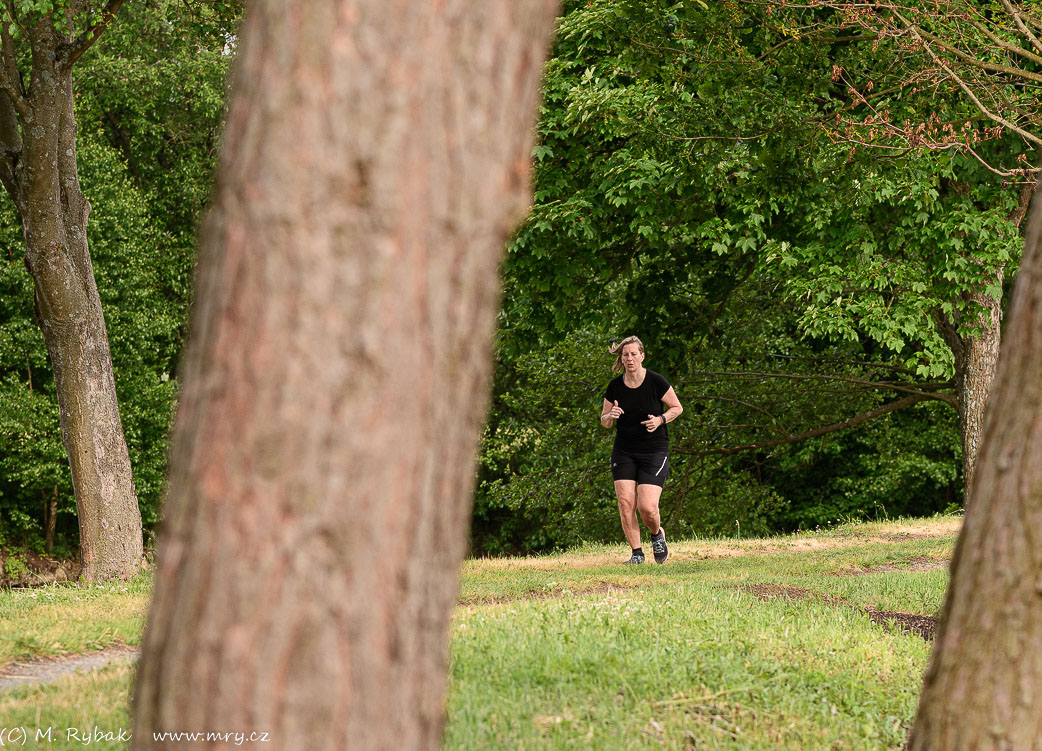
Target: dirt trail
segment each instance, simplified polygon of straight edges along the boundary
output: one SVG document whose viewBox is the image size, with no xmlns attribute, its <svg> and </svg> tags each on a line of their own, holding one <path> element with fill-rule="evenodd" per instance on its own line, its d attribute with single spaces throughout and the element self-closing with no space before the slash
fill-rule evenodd
<svg viewBox="0 0 1042 751">
<path fill-rule="evenodd" d="M 836 596 L 801 588 L 771 584 L 750 584 L 737 587 L 762 600 L 779 599 L 795 600 L 814 599 L 833 606 L 849 606 L 868 616 L 871 621 L 890 630 L 896 627 L 903 631 L 916 635 L 927 641 L 933 640 L 937 627 L 937 617 L 893 611 L 884 611 L 869 607 L 861 607 Z"/>
<path fill-rule="evenodd" d="M 962 523 L 961 517 L 941 517 L 904 523 L 872 523 L 840 528 L 827 535 L 817 533 L 799 534 L 778 538 L 736 540 L 678 541 L 670 544 L 671 562 L 703 560 L 772 554 L 782 552 L 812 552 L 863 546 L 873 544 L 903 542 L 919 539 L 934 539 L 957 535 Z M 509 569 L 523 569 L 550 571 L 613 565 L 621 562 L 620 553 L 592 552 L 578 551 L 559 555 L 538 557 L 482 559 L 463 564 L 479 566 L 484 570 Z"/>
</svg>

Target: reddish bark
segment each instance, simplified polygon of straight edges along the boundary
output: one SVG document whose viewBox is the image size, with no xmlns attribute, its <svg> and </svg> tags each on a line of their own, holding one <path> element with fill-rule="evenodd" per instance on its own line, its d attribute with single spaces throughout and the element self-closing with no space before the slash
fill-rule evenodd
<svg viewBox="0 0 1042 751">
<path fill-rule="evenodd" d="M 540 69 L 556 4 L 548 0 L 340 0 L 329 2 L 258 0 L 249 4 L 213 211 L 203 234 L 192 336 L 186 361 L 156 585 L 136 690 L 134 748 L 151 748 L 153 730 L 269 731 L 272 749 L 432 748 L 439 744 L 443 718 L 448 624 L 467 536 L 477 434 L 486 407 L 498 274 L 504 241 L 529 201 L 527 178 Z"/>
</svg>

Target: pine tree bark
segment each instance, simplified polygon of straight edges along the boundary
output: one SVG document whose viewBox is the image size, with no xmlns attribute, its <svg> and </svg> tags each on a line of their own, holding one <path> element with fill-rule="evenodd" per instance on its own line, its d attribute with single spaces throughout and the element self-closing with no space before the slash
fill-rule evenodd
<svg viewBox="0 0 1042 751">
<path fill-rule="evenodd" d="M 271 749 L 412 749 L 438 746 L 443 722 L 448 624 L 467 538 L 477 433 L 486 408 L 499 262 L 506 237 L 529 202 L 527 182 L 540 71 L 556 5 L 550 0 L 335 0 L 255 0 L 247 9 L 214 206 L 203 233 L 192 334 L 186 358 L 155 592 L 135 693 L 134 748 L 153 748 L 154 731 L 268 732 Z"/>
<path fill-rule="evenodd" d="M 1024 254 L 1006 324 L 1003 345 L 989 403 L 970 501 L 951 567 L 951 580 L 909 745 L 912 751 L 1023 751 L 1038 749 L 1042 731 L 1042 652 L 1036 647 L 1042 640 L 1042 583 L 1039 536 L 1042 524 L 1042 356 L 1042 202 L 1035 199 Z"/>
<path fill-rule="evenodd" d="M 0 178 L 21 216 L 26 246 L 25 262 L 34 282 L 36 319 L 43 333 L 55 379 L 63 438 L 70 464 L 80 530 L 81 573 L 88 581 L 128 576 L 138 569 L 142 556 L 142 527 L 128 452 L 120 419 L 106 328 L 90 258 L 86 230 L 90 207 L 80 188 L 76 160 L 76 130 L 73 108 L 74 95 L 70 61 L 57 52 L 65 40 L 46 15 L 28 30 L 32 49 L 32 75 L 28 91 L 22 91 L 10 38 L 4 30 L 0 82 Z"/>
</svg>

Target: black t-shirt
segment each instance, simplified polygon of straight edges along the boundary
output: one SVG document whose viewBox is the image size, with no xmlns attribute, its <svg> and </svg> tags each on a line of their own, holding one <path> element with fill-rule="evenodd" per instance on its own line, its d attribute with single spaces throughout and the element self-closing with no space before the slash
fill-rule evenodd
<svg viewBox="0 0 1042 751">
<path fill-rule="evenodd" d="M 637 388 L 629 388 L 624 382 L 624 375 L 619 376 L 610 381 L 604 394 L 604 399 L 611 403 L 617 402 L 623 413 L 616 421 L 615 447 L 630 451 L 645 452 L 653 452 L 668 449 L 668 434 L 665 423 L 650 433 L 641 423 L 647 420 L 649 415 L 657 417 L 665 411 L 662 404 L 662 397 L 670 390 L 670 385 L 663 376 L 650 370 L 646 370 L 644 381 Z"/>
</svg>

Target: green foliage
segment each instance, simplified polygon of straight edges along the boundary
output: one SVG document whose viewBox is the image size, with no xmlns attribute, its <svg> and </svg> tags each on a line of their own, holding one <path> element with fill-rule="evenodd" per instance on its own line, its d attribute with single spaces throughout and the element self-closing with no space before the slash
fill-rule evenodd
<svg viewBox="0 0 1042 751">
<path fill-rule="evenodd" d="M 776 528 L 787 530 L 815 528 L 848 520 L 873 519 L 944 512 L 961 505 L 960 446 L 951 439 L 956 430 L 956 414 L 949 406 L 929 401 L 871 422 L 857 432 L 809 441 L 782 457 L 771 476 L 771 486 L 781 495 L 789 499 L 789 506 L 774 520 Z"/>
<path fill-rule="evenodd" d="M 78 123 L 117 149 L 133 182 L 147 202 L 154 221 L 166 235 L 165 241 L 176 246 L 174 253 L 164 255 L 171 267 L 167 275 L 170 295 L 179 300 L 189 299 L 196 226 L 209 198 L 220 133 L 228 67 L 233 52 L 232 19 L 220 17 L 221 24 L 200 26 L 198 13 L 204 13 L 205 7 L 192 5 L 193 13 L 174 0 L 165 0 L 150 7 L 134 4 L 122 9 L 116 23 L 79 63 Z"/>
<path fill-rule="evenodd" d="M 67 43 L 77 39 L 95 40 L 109 34 L 106 27 L 114 21 L 107 10 L 108 0 L 93 0 L 72 2 L 68 0 L 12 0 L 0 8 L 0 22 L 4 23 L 17 47 L 29 36 L 28 30 L 48 18 L 50 23 L 59 34 L 59 41 Z M 114 18 L 116 24 L 125 24 L 128 16 L 174 24 L 204 37 L 222 36 L 226 38 L 233 36 L 243 11 L 243 0 L 209 0 L 205 3 L 196 3 L 189 0 L 156 0 L 140 11 L 146 4 L 126 3 Z"/>
<path fill-rule="evenodd" d="M 914 152 L 880 162 L 872 153 L 850 152 L 825 125 L 853 106 L 848 89 L 834 81 L 834 67 L 868 73 L 902 64 L 892 48 L 876 48 L 859 39 L 794 42 L 795 29 L 819 26 L 821 13 L 803 8 L 719 5 L 706 10 L 691 2 L 674 6 L 612 0 L 568 5 L 547 70 L 535 158 L 536 206 L 509 249 L 503 327 L 519 349 L 608 317 L 620 328 L 656 329 L 692 317 L 691 299 L 721 277 L 741 278 L 753 259 L 777 265 L 788 296 L 804 305 L 803 330 L 809 334 L 851 339 L 864 336 L 900 355 L 926 378 L 950 373 L 951 357 L 938 333 L 935 314 L 972 321 L 979 310 L 968 298 L 975 291 L 999 292 L 994 270 L 1017 262 L 1020 234 L 1008 219 L 1017 201 L 1016 186 L 1001 183 L 974 161 L 950 152 Z M 945 115 L 965 115 L 965 104 L 955 96 L 872 101 L 897 116 L 928 105 Z M 996 140 L 988 148 L 1011 146 Z"/>
<path fill-rule="evenodd" d="M 42 523 L 44 506 L 56 491 L 59 498 L 59 513 L 74 513 L 71 481 L 60 430 L 56 395 L 42 335 L 33 320 L 33 283 L 24 265 L 21 229 L 11 207 L 7 204 L 0 215 L 0 243 L 5 249 L 0 261 L 0 415 L 0 540 L 21 540 L 42 550 Z"/>
<path fill-rule="evenodd" d="M 995 288 L 995 268 L 1015 269 L 1019 234 L 1008 220 L 1016 192 L 955 154 L 910 153 L 883 162 L 840 144 L 826 125 L 851 105 L 850 92 L 834 78 L 834 66 L 860 71 L 901 64 L 892 51 L 842 37 L 801 40 L 802 29 L 817 28 L 828 12 L 804 8 L 604 0 L 566 3 L 545 77 L 535 165 L 535 207 L 508 247 L 493 410 L 483 449 L 473 537 L 479 551 L 546 550 L 580 539 L 614 539 L 620 534 L 610 479 L 604 467 L 611 440 L 595 423 L 608 366 L 600 357 L 612 338 L 637 332 L 649 347 L 648 366 L 670 375 L 687 412 L 670 428 L 674 462 L 663 505 L 667 528 L 689 533 L 744 534 L 915 510 L 926 512 L 957 502 L 958 435 L 950 407 L 916 410 L 914 419 L 887 417 L 881 425 L 817 441 L 813 446 L 759 445 L 842 421 L 903 396 L 885 384 L 950 390 L 952 356 L 938 330 L 938 318 L 960 318 L 963 335 L 972 333 L 973 292 Z M 900 445 L 901 462 L 870 461 L 871 451 Z M 810 487 L 835 487 L 838 500 L 820 501 Z M 936 106 L 956 108 L 953 98 L 939 98 Z"/>
<path fill-rule="evenodd" d="M 560 548 L 584 539 L 610 539 L 619 523 L 608 467 L 611 443 L 597 421 L 603 387 L 603 362 L 595 362 L 595 350 L 588 338 L 578 342 L 571 340 L 526 355 L 510 367 L 511 388 L 498 396 L 494 419 L 489 423 L 482 443 L 478 493 L 473 530 L 477 549 L 497 553 Z"/>
<path fill-rule="evenodd" d="M 937 328 L 937 318 L 961 320 L 960 333 L 964 336 L 978 335 L 981 308 L 975 300 L 975 292 L 1001 299 L 1003 291 L 997 269 L 1013 274 L 1024 243 L 1009 217 L 1016 208 L 1017 194 L 987 180 L 981 170 L 966 162 L 930 155 L 903 160 L 900 173 L 860 161 L 843 166 L 848 181 L 823 183 L 807 201 L 807 216 L 787 242 L 776 242 L 766 251 L 765 261 L 787 277 L 783 292 L 802 312 L 800 326 L 809 335 L 853 340 L 866 336 L 924 378 L 952 377 L 954 357 Z"/>
<path fill-rule="evenodd" d="M 29 574 L 29 569 L 23 556 L 13 555 L 9 555 L 5 557 L 3 565 L 3 573 L 6 578 L 10 580 L 19 580 L 25 575 Z"/>
</svg>

